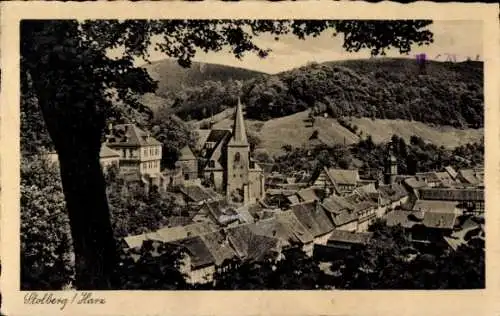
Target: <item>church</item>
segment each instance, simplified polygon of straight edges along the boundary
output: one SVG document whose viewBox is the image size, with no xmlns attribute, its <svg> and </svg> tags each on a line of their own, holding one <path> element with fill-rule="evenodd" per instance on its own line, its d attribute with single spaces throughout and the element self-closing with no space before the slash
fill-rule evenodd
<svg viewBox="0 0 500 316">
<path fill-rule="evenodd" d="M 228 201 L 235 204 L 249 204 L 257 202 L 265 196 L 263 169 L 251 158 L 250 146 L 247 135 L 241 102 L 238 98 L 232 129 L 203 129 L 198 131 L 201 152 L 197 159 L 187 147 L 183 149 L 179 160 L 185 176 L 185 181 L 194 180 L 196 173 L 201 180 L 203 184 L 210 187 L 226 196 Z"/>
</svg>

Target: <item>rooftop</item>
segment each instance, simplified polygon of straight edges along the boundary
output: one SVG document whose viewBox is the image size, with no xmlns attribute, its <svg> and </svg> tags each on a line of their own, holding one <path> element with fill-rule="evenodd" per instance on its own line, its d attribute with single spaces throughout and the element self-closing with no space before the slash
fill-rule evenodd
<svg viewBox="0 0 500 316">
<path fill-rule="evenodd" d="M 120 124 L 113 126 L 110 134 L 108 138 L 107 145 L 110 146 L 118 145 L 121 146 L 129 146 L 134 147 L 138 146 L 161 145 L 161 143 L 154 138 L 148 133 L 144 131 L 138 127 L 134 124 Z"/>
</svg>

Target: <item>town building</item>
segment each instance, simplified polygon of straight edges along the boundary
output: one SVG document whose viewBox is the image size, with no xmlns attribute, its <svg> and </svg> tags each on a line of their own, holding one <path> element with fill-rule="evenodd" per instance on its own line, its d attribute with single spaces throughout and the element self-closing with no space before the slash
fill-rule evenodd
<svg viewBox="0 0 500 316">
<path fill-rule="evenodd" d="M 264 182 L 265 181 L 263 171 L 257 163 L 251 159 L 250 146 L 247 135 L 243 114 L 242 104 L 238 98 L 238 103 L 236 108 L 232 130 L 228 130 L 212 129 L 204 139 L 204 143 L 201 147 L 201 156 L 199 160 L 200 168 L 200 175 L 206 183 L 217 191 L 224 193 L 226 197 L 231 203 L 242 204 L 250 204 L 260 200 L 264 197 L 265 193 Z"/>
<path fill-rule="evenodd" d="M 155 176 L 160 174 L 162 154 L 162 144 L 154 138 L 148 133 L 139 128 L 134 124 L 118 124 L 109 128 L 109 133 L 106 139 L 106 146 L 112 149 L 120 154 L 120 171 L 127 172 L 139 172 L 141 175 L 146 174 Z"/>
</svg>

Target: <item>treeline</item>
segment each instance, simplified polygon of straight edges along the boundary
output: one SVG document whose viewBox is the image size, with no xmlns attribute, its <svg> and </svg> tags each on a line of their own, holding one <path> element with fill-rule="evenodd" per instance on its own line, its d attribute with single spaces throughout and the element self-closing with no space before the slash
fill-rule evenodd
<svg viewBox="0 0 500 316">
<path fill-rule="evenodd" d="M 389 143 L 375 144 L 369 135 L 356 144 L 350 146 L 339 144 L 333 146 L 319 145 L 312 148 L 293 148 L 289 146 L 284 146 L 285 153 L 275 158 L 274 171 L 288 173 L 292 171 L 305 171 L 311 173 L 323 167 L 332 167 L 344 169 L 357 168 L 364 170 L 384 170 L 385 163 L 388 152 Z M 441 171 L 447 166 L 451 166 L 457 169 L 476 167 L 484 164 L 484 142 L 472 143 L 451 149 L 425 142 L 422 138 L 413 135 L 408 144 L 399 136 L 393 135 L 391 142 L 393 146 L 393 153 L 397 160 L 399 173 L 411 175 L 418 172 Z"/>
<path fill-rule="evenodd" d="M 428 61 L 424 71 L 413 59 L 376 59 L 316 64 L 316 63 L 271 76 L 260 76 L 243 81 L 206 81 L 196 87 L 186 87 L 175 94 L 167 97 L 166 103 L 171 105 L 171 110 L 184 119 L 203 119 L 234 105 L 241 84 L 242 99 L 246 106 L 246 116 L 253 119 L 264 120 L 288 115 L 308 109 L 312 109 L 317 113 L 327 113 L 335 118 L 348 117 L 368 117 L 384 119 L 399 119 L 420 121 L 426 123 L 449 125 L 460 128 L 471 127 L 475 128 L 482 127 L 484 122 L 483 113 L 484 106 L 483 95 L 483 66 L 481 62 L 448 63 Z"/>
<path fill-rule="evenodd" d="M 324 108 L 327 113 L 336 118 L 346 116 L 412 120 L 458 127 L 478 127 L 483 125 L 483 110 L 482 63 L 448 63 L 428 62 L 424 73 L 413 59 L 384 59 L 382 60 L 368 60 L 339 63 L 312 64 L 267 78 L 259 78 L 246 88 L 247 116 L 259 119 L 267 119 L 291 114 L 309 108 Z"/>
</svg>

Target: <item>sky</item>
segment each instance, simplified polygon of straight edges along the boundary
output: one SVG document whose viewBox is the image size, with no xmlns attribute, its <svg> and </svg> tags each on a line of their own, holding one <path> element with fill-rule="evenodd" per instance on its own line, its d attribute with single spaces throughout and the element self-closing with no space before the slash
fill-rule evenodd
<svg viewBox="0 0 500 316">
<path fill-rule="evenodd" d="M 279 41 L 275 41 L 272 36 L 261 35 L 255 38 L 255 42 L 262 48 L 269 48 L 273 51 L 264 60 L 251 53 L 247 53 L 241 61 L 225 50 L 215 53 L 209 53 L 197 52 L 194 61 L 220 64 L 256 70 L 272 74 L 301 66 L 313 61 L 320 62 L 340 60 L 370 58 L 370 51 L 366 50 L 355 53 L 346 53 L 342 47 L 343 39 L 342 35 L 333 38 L 330 33 L 325 32 L 317 38 L 312 37 L 301 40 L 291 35 L 281 37 Z M 462 61 L 469 57 L 474 60 L 478 57 L 482 61 L 483 40 L 482 21 L 471 21 L 436 21 L 427 28 L 434 33 L 434 43 L 427 46 L 415 46 L 408 56 L 399 54 L 398 50 L 392 49 L 388 51 L 386 57 L 411 57 L 419 53 L 426 53 L 428 59 L 445 61 L 450 54 L 454 54 L 457 61 Z M 150 50 L 150 61 L 165 59 L 164 54 Z M 141 64 L 145 62 L 138 59 L 137 64 Z"/>
</svg>

